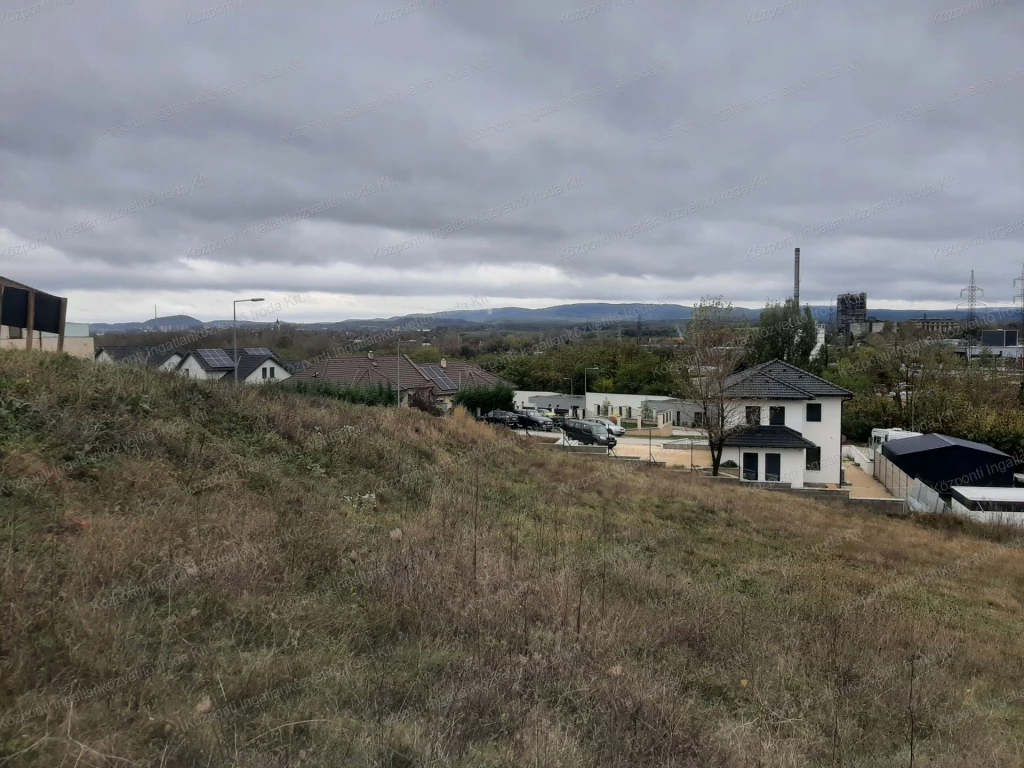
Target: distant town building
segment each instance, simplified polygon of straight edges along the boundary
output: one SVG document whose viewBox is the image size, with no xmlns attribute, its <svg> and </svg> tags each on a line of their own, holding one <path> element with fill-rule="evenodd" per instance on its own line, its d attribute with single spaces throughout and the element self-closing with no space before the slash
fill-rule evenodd
<svg viewBox="0 0 1024 768">
<path fill-rule="evenodd" d="M 962 326 L 961 321 L 951 318 L 925 318 L 909 321 L 915 327 L 924 331 L 931 335 L 938 335 L 950 337 L 958 336 L 962 330 Z"/>
</svg>

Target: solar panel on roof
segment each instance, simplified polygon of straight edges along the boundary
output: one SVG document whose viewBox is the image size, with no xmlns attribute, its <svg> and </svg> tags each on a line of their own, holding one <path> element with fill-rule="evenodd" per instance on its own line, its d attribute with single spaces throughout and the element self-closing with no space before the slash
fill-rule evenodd
<svg viewBox="0 0 1024 768">
<path fill-rule="evenodd" d="M 201 349 L 196 351 L 208 365 L 213 368 L 229 368 L 234 367 L 234 362 L 223 350 L 217 349 Z"/>
<path fill-rule="evenodd" d="M 267 348 L 245 348 L 244 352 L 249 355 L 270 355 L 273 353 Z"/>
<path fill-rule="evenodd" d="M 435 381 L 447 390 L 457 390 L 458 388 L 454 382 L 448 377 L 440 366 L 432 366 L 423 366 L 429 377 Z"/>
</svg>

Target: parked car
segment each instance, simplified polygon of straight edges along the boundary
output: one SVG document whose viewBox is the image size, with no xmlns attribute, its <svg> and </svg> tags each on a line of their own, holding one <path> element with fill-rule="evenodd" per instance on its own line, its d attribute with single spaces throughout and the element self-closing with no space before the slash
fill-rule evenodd
<svg viewBox="0 0 1024 768">
<path fill-rule="evenodd" d="M 570 419 L 567 415 L 560 415 L 556 414 L 556 415 L 550 418 L 555 428 L 564 429 L 565 425 Z"/>
<path fill-rule="evenodd" d="M 486 423 L 514 428 L 520 427 L 520 420 L 516 413 L 500 410 L 493 410 L 484 415 L 483 419 Z"/>
<path fill-rule="evenodd" d="M 553 431 L 554 425 L 551 419 L 541 415 L 540 412 L 522 409 L 515 412 L 518 418 L 520 425 L 526 428 L 547 431 Z"/>
<path fill-rule="evenodd" d="M 538 414 L 542 416 L 550 419 L 557 415 L 554 411 L 548 408 L 542 407 L 533 408 Z"/>
<path fill-rule="evenodd" d="M 597 424 L 584 421 L 569 419 L 563 429 L 567 437 L 587 445 L 597 445 L 613 449 L 617 442 L 615 437 L 611 435 L 603 424 Z"/>
<path fill-rule="evenodd" d="M 626 430 L 622 427 L 607 419 L 594 417 L 594 418 L 583 419 L 587 423 L 604 425 L 612 435 L 619 436 L 624 435 Z"/>
</svg>

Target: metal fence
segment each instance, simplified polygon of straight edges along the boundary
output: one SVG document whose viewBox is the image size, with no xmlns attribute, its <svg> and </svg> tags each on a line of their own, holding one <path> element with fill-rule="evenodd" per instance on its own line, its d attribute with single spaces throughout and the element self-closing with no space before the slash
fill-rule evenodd
<svg viewBox="0 0 1024 768">
<path fill-rule="evenodd" d="M 911 511 L 925 513 L 947 513 L 951 511 L 949 507 L 935 491 L 926 485 L 915 479 L 911 478 L 884 456 L 881 451 L 877 451 L 874 456 L 874 475 L 894 497 L 904 499 Z"/>
</svg>

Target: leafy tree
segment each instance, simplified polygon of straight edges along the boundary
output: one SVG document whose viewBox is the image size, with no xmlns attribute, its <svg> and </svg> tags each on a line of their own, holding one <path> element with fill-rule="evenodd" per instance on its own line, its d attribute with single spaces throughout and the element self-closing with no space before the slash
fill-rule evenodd
<svg viewBox="0 0 1024 768">
<path fill-rule="evenodd" d="M 690 352 L 690 370 L 692 375 L 688 380 L 688 397 L 696 402 L 703 412 L 702 428 L 707 437 L 712 460 L 712 475 L 718 476 L 725 440 L 742 426 L 742 420 L 736 418 L 739 406 L 725 396 L 725 380 L 737 370 L 746 353 L 740 341 L 732 306 L 720 297 L 704 297 L 694 309 L 686 330 L 686 339 Z"/>
<path fill-rule="evenodd" d="M 453 405 L 462 406 L 474 414 L 478 408 L 482 414 L 494 410 L 514 410 L 514 389 L 503 385 L 496 385 L 492 387 L 485 387 L 466 388 L 459 391 L 453 398 Z"/>
<path fill-rule="evenodd" d="M 758 327 L 752 331 L 748 338 L 746 364 L 749 367 L 776 359 L 804 368 L 808 368 L 811 354 L 817 341 L 817 327 L 809 306 L 805 307 L 802 313 L 794 300 L 790 299 L 783 303 L 770 303 L 762 310 Z"/>
</svg>

